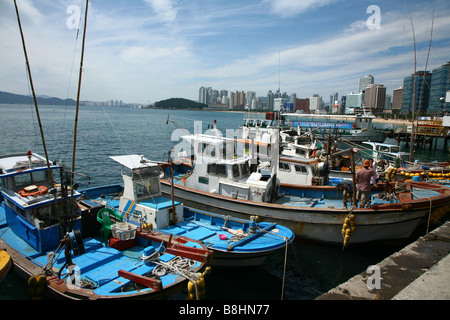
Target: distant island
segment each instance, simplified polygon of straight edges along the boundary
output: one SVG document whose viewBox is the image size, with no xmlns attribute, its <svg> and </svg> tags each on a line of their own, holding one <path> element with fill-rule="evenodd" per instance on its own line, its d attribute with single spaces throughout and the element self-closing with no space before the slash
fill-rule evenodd
<svg viewBox="0 0 450 320">
<path fill-rule="evenodd" d="M 169 99 L 163 100 L 156 102 L 152 105 L 147 106 L 146 108 L 165 109 L 201 109 L 206 108 L 209 106 L 208 105 L 190 100 L 182 98 L 171 98 Z"/>
<path fill-rule="evenodd" d="M 34 103 L 31 96 L 15 94 L 6 92 L 0 91 L 0 103 L 5 104 L 27 104 Z M 76 105 L 76 101 L 72 99 L 63 99 L 52 97 L 38 97 L 36 98 L 38 105 L 63 105 L 74 106 Z"/>
<path fill-rule="evenodd" d="M 208 108 L 208 105 L 200 103 L 195 101 L 182 98 L 172 98 L 159 101 L 147 106 L 140 106 L 141 108 L 154 109 L 189 109 L 200 110 L 204 108 Z M 11 93 L 0 91 L 0 104 L 34 104 L 32 96 Z M 72 99 L 62 99 L 54 97 L 43 96 L 39 96 L 36 98 L 38 105 L 70 106 L 76 106 L 76 101 Z M 80 106 L 115 106 L 132 107 L 137 104 L 126 104 L 121 102 L 119 103 L 111 103 L 107 102 L 103 103 L 99 102 L 80 101 Z"/>
</svg>

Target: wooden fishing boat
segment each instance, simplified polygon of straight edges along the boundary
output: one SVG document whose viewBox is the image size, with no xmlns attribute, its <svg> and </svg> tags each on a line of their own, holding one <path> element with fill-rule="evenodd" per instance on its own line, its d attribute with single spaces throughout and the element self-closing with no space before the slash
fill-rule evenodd
<svg viewBox="0 0 450 320">
<path fill-rule="evenodd" d="M 265 177 L 259 172 L 251 172 L 240 164 L 252 161 L 248 154 L 240 155 L 223 151 L 237 148 L 225 146 L 234 142 L 219 136 L 197 134 L 181 137 L 192 145 L 193 155 L 192 167 L 179 161 L 174 167 L 176 177 L 173 192 L 176 199 L 188 206 L 202 210 L 244 218 L 257 214 L 264 221 L 276 222 L 289 228 L 298 236 L 306 239 L 331 243 L 342 243 L 346 236 L 341 235 L 345 220 L 351 213 L 355 218 L 355 230 L 351 237 L 351 243 L 364 243 L 372 241 L 401 239 L 408 238 L 421 222 L 436 218 L 448 210 L 450 198 L 450 189 L 435 184 L 411 181 L 392 183 L 380 183 L 372 193 L 372 206 L 368 208 L 353 208 L 344 196 L 348 192 L 341 186 L 294 186 L 286 184 L 280 187 L 275 168 L 268 171 L 270 175 Z M 167 195 L 173 191 L 169 179 L 162 179 L 162 191 Z M 274 150 L 272 164 L 278 165 L 278 153 Z M 212 169 L 222 167 L 219 175 Z"/>
<path fill-rule="evenodd" d="M 211 266 L 228 267 L 241 267 L 258 266 L 272 253 L 285 247 L 293 240 L 294 236 L 293 232 L 281 225 L 265 222 L 258 222 L 256 217 L 249 217 L 245 220 L 186 207 L 179 201 L 172 201 L 170 197 L 162 197 L 160 185 L 160 164 L 149 160 L 139 155 L 112 156 L 111 158 L 124 166 L 122 173 L 124 184 L 94 187 L 83 190 L 83 198 L 79 205 L 90 211 L 105 207 L 113 209 L 117 214 L 134 226 L 144 228 L 150 227 L 157 233 L 187 237 L 201 242 L 214 253 L 209 263 Z"/>
<path fill-rule="evenodd" d="M 99 212 L 94 216 L 86 212 L 80 212 L 77 205 L 71 210 L 62 210 L 63 206 L 69 208 L 71 196 L 64 197 L 65 190 L 64 183 L 53 188 L 49 182 L 45 159 L 37 154 L 29 153 L 0 157 L 0 163 L 3 200 L 1 204 L 0 211 L 5 220 L 0 229 L 1 238 L 0 250 L 5 249 L 11 256 L 18 273 L 29 279 L 31 297 L 40 298 L 45 291 L 63 298 L 74 299 L 104 299 L 161 298 L 187 288 L 188 281 L 194 282 L 199 279 L 199 272 L 204 270 L 210 256 L 209 250 L 200 242 L 184 237 L 164 235 L 139 228 L 124 227 L 115 230 L 121 219 L 108 212 Z M 62 169 L 58 166 L 51 166 L 53 176 Z M 42 191 L 33 185 L 46 186 L 46 193 Z M 79 198 L 81 194 L 75 190 L 73 198 Z M 153 259 L 142 259 L 151 255 Z M 28 190 L 26 194 L 19 191 Z"/>
<path fill-rule="evenodd" d="M 77 186 L 74 182 L 76 139 L 88 4 L 86 0 L 85 18 L 76 111 L 72 169 L 65 172 L 62 164 L 56 166 L 49 161 L 30 70 L 28 72 L 37 114 L 45 157 L 31 152 L 20 154 L 7 155 L 0 157 L 0 176 L 2 188 L 1 192 L 0 215 L 4 218 L 0 228 L 0 250 L 5 249 L 11 256 L 18 273 L 28 279 L 30 298 L 39 299 L 45 297 L 46 293 L 69 299 L 110 299 L 161 298 L 188 287 L 188 281 L 196 291 L 188 293 L 190 298 L 200 298 L 202 294 L 200 287 L 204 287 L 204 275 L 200 273 L 206 266 L 210 253 L 203 244 L 187 238 L 157 234 L 127 225 L 108 211 L 100 211 L 95 217 L 81 213 L 76 202 L 81 194 L 76 191 Z M 29 64 L 16 1 L 14 0 L 27 67 Z M 61 183 L 57 184 L 55 179 L 59 176 Z M 67 179 L 67 173 L 72 177 Z"/>
</svg>

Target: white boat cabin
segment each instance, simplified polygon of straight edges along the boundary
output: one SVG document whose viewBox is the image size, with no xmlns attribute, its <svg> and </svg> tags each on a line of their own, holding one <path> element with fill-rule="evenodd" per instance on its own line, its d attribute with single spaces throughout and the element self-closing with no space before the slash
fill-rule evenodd
<svg viewBox="0 0 450 320">
<path fill-rule="evenodd" d="M 233 139 L 210 135 L 195 134 L 181 137 L 190 144 L 192 153 L 194 154 L 195 162 L 192 172 L 184 181 L 185 186 L 199 190 L 240 199 L 269 202 L 272 198 L 272 184 L 273 182 L 271 169 L 260 169 L 259 172 L 249 170 L 252 164 L 256 163 L 256 158 L 252 158 L 248 151 L 245 150 L 245 143 L 239 143 Z"/>
<path fill-rule="evenodd" d="M 111 156 L 110 158 L 123 165 L 122 175 L 124 184 L 124 191 L 119 202 L 119 212 L 126 221 L 136 226 L 150 223 L 155 228 L 163 228 L 174 223 L 179 222 L 183 220 L 183 205 L 179 202 L 162 196 L 160 181 L 161 170 L 158 164 L 147 159 L 140 155 L 124 155 L 122 156 Z"/>
<path fill-rule="evenodd" d="M 369 142 L 363 142 L 363 143 L 372 147 L 372 155 L 375 161 L 384 160 L 391 164 L 397 161 L 408 161 L 410 157 L 409 153 L 400 151 L 400 146 L 385 143 Z"/>
</svg>

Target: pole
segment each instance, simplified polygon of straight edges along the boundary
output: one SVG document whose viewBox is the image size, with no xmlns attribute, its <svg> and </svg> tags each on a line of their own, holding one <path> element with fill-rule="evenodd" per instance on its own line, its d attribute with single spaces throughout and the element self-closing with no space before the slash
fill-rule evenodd
<svg viewBox="0 0 450 320">
<path fill-rule="evenodd" d="M 80 95 L 81 87 L 82 73 L 84 57 L 85 44 L 86 28 L 87 24 L 88 4 L 89 0 L 86 0 L 85 16 L 85 20 L 83 34 L 82 48 L 81 55 L 81 59 L 79 73 L 79 78 L 77 95 L 76 112 L 75 118 L 74 137 L 73 149 L 72 162 L 72 179 L 71 183 L 73 184 L 74 181 L 75 171 L 76 146 L 77 134 L 78 117 L 79 109 Z M 70 212 L 72 212 L 73 208 L 73 194 L 74 188 L 71 188 Z"/>
<path fill-rule="evenodd" d="M 54 186 L 53 177 L 50 167 L 49 159 L 46 146 L 43 130 L 38 107 L 36 96 L 32 79 L 31 71 L 26 48 L 25 42 L 21 25 L 20 18 L 17 5 L 16 0 L 14 0 L 14 3 L 20 32 L 27 68 L 28 75 L 30 80 L 30 84 L 32 92 L 38 123 L 39 127 L 45 155 L 46 159 L 48 173 L 50 182 L 52 187 Z"/>
</svg>

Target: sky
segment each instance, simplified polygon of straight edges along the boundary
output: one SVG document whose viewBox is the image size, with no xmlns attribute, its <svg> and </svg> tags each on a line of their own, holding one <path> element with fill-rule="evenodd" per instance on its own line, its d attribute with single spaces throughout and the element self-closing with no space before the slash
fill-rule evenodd
<svg viewBox="0 0 450 320">
<path fill-rule="evenodd" d="M 339 97 L 358 90 L 359 78 L 371 73 L 377 83 L 386 85 L 388 94 L 403 84 L 403 79 L 417 70 L 433 70 L 450 60 L 450 0 L 424 1 L 420 0 L 248 0 L 90 0 L 89 4 L 80 100 L 98 101 L 121 100 L 125 103 L 147 104 L 174 97 L 198 100 L 200 87 L 210 87 L 217 90 L 240 91 L 255 91 L 257 96 L 266 96 L 268 90 L 295 93 L 299 99 L 318 94 L 327 102 L 331 93 L 337 92 Z M 81 55 L 83 25 L 86 2 L 81 0 L 17 0 L 18 7 L 36 95 L 76 99 Z M 31 94 L 21 39 L 13 0 L 0 0 L 0 90 L 20 94 Z M 415 64 L 413 28 L 415 34 L 416 60 Z"/>
</svg>

